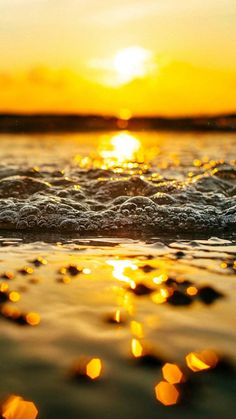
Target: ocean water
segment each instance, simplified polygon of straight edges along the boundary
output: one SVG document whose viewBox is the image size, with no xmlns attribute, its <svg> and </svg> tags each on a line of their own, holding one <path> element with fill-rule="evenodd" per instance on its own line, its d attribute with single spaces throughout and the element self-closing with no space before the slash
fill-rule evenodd
<svg viewBox="0 0 236 419">
<path fill-rule="evenodd" d="M 1 365 L 0 402 L 14 395 L 33 402 L 37 408 L 39 419 L 87 419 L 194 418 L 235 418 L 236 354 L 236 199 L 236 137 L 232 134 L 211 134 L 140 132 L 115 132 L 111 133 L 85 133 L 62 135 L 2 135 L 0 154 L 0 309 L 1 334 L 0 339 Z M 35 419 L 31 411 L 24 411 L 18 419 Z M 177 377 L 167 363 L 180 369 L 185 377 Z M 2 415 L 7 419 L 19 417 L 5 412 L 3 404 Z"/>
</svg>

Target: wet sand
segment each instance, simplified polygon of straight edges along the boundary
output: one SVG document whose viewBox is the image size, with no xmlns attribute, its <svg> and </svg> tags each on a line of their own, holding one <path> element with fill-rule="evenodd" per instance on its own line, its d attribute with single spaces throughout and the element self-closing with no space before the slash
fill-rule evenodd
<svg viewBox="0 0 236 419">
<path fill-rule="evenodd" d="M 14 275 L 13 279 L 1 278 L 1 284 L 9 287 L 6 293 L 11 296 L 13 291 L 18 292 L 19 301 L 6 301 L 1 306 L 1 359 L 2 368 L 1 393 L 3 397 L 13 393 L 33 401 L 39 410 L 39 418 L 77 418 L 82 415 L 87 418 L 119 418 L 164 417 L 219 418 L 224 415 L 228 418 L 234 417 L 236 372 L 235 345 L 236 341 L 235 322 L 235 303 L 236 295 L 234 259 L 236 248 L 235 244 L 222 240 L 162 243 L 157 238 L 148 243 L 114 239 L 78 239 L 52 245 L 40 242 L 26 244 L 1 238 L 1 273 L 8 272 Z M 179 403 L 166 407 L 157 399 L 153 388 L 163 380 L 162 369 L 166 363 L 173 363 L 179 366 L 186 376 L 186 383 L 177 385 L 180 396 Z M 219 366 L 194 373 L 186 364 L 186 355 L 192 352 L 199 352 L 210 348 L 218 355 Z M 82 356 L 98 359 L 102 362 L 102 370 L 98 380 L 86 380 L 73 374 L 75 364 L 80 362 Z M 202 297 L 200 292 L 206 285 L 218 294 L 210 302 Z M 37 313 L 38 317 L 31 317 L 31 323 L 18 321 L 14 310 L 21 314 Z M 180 298 L 174 302 L 170 298 L 176 290 L 190 298 L 188 302 Z"/>
</svg>

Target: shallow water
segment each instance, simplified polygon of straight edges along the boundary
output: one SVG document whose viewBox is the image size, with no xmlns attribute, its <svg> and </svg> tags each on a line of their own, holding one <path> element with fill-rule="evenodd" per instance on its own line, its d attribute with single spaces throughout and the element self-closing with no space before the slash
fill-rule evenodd
<svg viewBox="0 0 236 419">
<path fill-rule="evenodd" d="M 41 419 L 114 418 L 206 418 L 235 418 L 236 354 L 235 303 L 236 299 L 235 180 L 235 138 L 231 135 L 136 133 L 106 134 L 85 134 L 62 136 L 3 136 L 1 140 L 0 195 L 0 256 L 1 368 L 0 399 L 4 401 L 11 393 L 35 402 Z M 176 385 L 179 396 L 178 403 L 166 407 L 155 395 L 155 385 L 164 380 L 162 370 L 165 363 L 174 363 L 182 369 L 187 381 Z M 186 354 L 212 349 L 219 359 L 216 367 L 194 372 L 186 365 Z M 81 355 L 98 359 L 103 363 L 99 380 L 85 380 L 78 373 L 75 380 L 75 362 L 81 362 Z"/>
</svg>

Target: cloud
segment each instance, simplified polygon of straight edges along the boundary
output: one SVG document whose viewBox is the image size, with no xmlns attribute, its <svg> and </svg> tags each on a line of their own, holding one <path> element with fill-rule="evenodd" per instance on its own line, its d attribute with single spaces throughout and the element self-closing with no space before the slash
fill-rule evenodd
<svg viewBox="0 0 236 419">
<path fill-rule="evenodd" d="M 36 85 L 43 86 L 43 85 L 49 87 L 58 89 L 62 88 L 71 82 L 70 72 L 68 70 L 62 69 L 58 69 L 54 70 L 44 66 L 37 66 L 39 67 L 34 67 L 26 74 L 26 78 L 28 82 Z"/>
<path fill-rule="evenodd" d="M 56 69 L 45 66 L 36 66 L 24 71 L 12 73 L 13 72 L 0 72 L 0 84 L 1 88 L 7 88 L 11 85 L 17 89 L 20 86 L 27 85 L 32 87 L 42 87 L 56 89 L 60 89 L 65 88 L 72 85 L 78 77 L 78 75 L 68 69 L 62 68 Z"/>
<path fill-rule="evenodd" d="M 85 80 L 78 74 L 68 69 L 61 68 L 57 69 L 41 66 L 34 67 L 22 73 L 9 74 L 5 72 L 0 73 L 1 98 L 0 111 L 10 110 L 14 111 L 41 112 L 79 112 L 112 113 L 117 114 L 121 108 L 129 108 L 133 114 L 147 114 L 177 115 L 231 112 L 236 110 L 236 98 L 234 93 L 236 84 L 236 72 L 223 71 L 196 67 L 190 64 L 182 62 L 169 62 L 162 66 L 158 72 L 143 78 L 137 78 L 131 82 L 116 88 L 99 83 L 93 80 Z"/>
</svg>

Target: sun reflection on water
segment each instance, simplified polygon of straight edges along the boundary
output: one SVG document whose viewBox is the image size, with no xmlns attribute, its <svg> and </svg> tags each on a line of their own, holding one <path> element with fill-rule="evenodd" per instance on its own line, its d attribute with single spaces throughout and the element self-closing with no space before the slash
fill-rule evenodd
<svg viewBox="0 0 236 419">
<path fill-rule="evenodd" d="M 99 153 L 100 157 L 104 160 L 103 164 L 105 169 L 112 168 L 119 166 L 129 169 L 136 167 L 136 163 L 143 160 L 143 152 L 141 143 L 139 139 L 133 135 L 127 132 L 121 132 L 111 137 L 109 136 L 103 136 L 100 145 L 99 149 Z"/>
<path fill-rule="evenodd" d="M 76 154 L 73 158 L 74 164 L 79 166 L 83 169 L 101 169 L 104 171 L 111 171 L 115 174 L 122 174 L 142 176 L 147 173 L 155 158 L 160 152 L 158 145 L 147 147 L 145 136 L 137 135 L 124 130 L 115 133 L 103 134 L 99 137 L 95 147 L 88 155 L 84 155 Z M 123 129 L 126 127 L 127 119 L 123 118 L 117 120 L 118 127 Z M 153 178 L 160 177 L 160 174 L 152 173 Z M 75 189 L 80 191 L 80 186 L 76 184 Z"/>
<path fill-rule="evenodd" d="M 126 270 L 129 269 L 133 271 L 137 270 L 138 268 L 136 264 L 130 260 L 126 259 L 127 260 L 109 260 L 108 259 L 107 264 L 113 267 L 113 271 L 112 274 L 114 278 L 122 282 L 125 282 L 129 284 L 132 289 L 134 289 L 136 285 L 135 281 L 133 280 L 127 275 L 125 273 Z"/>
</svg>

